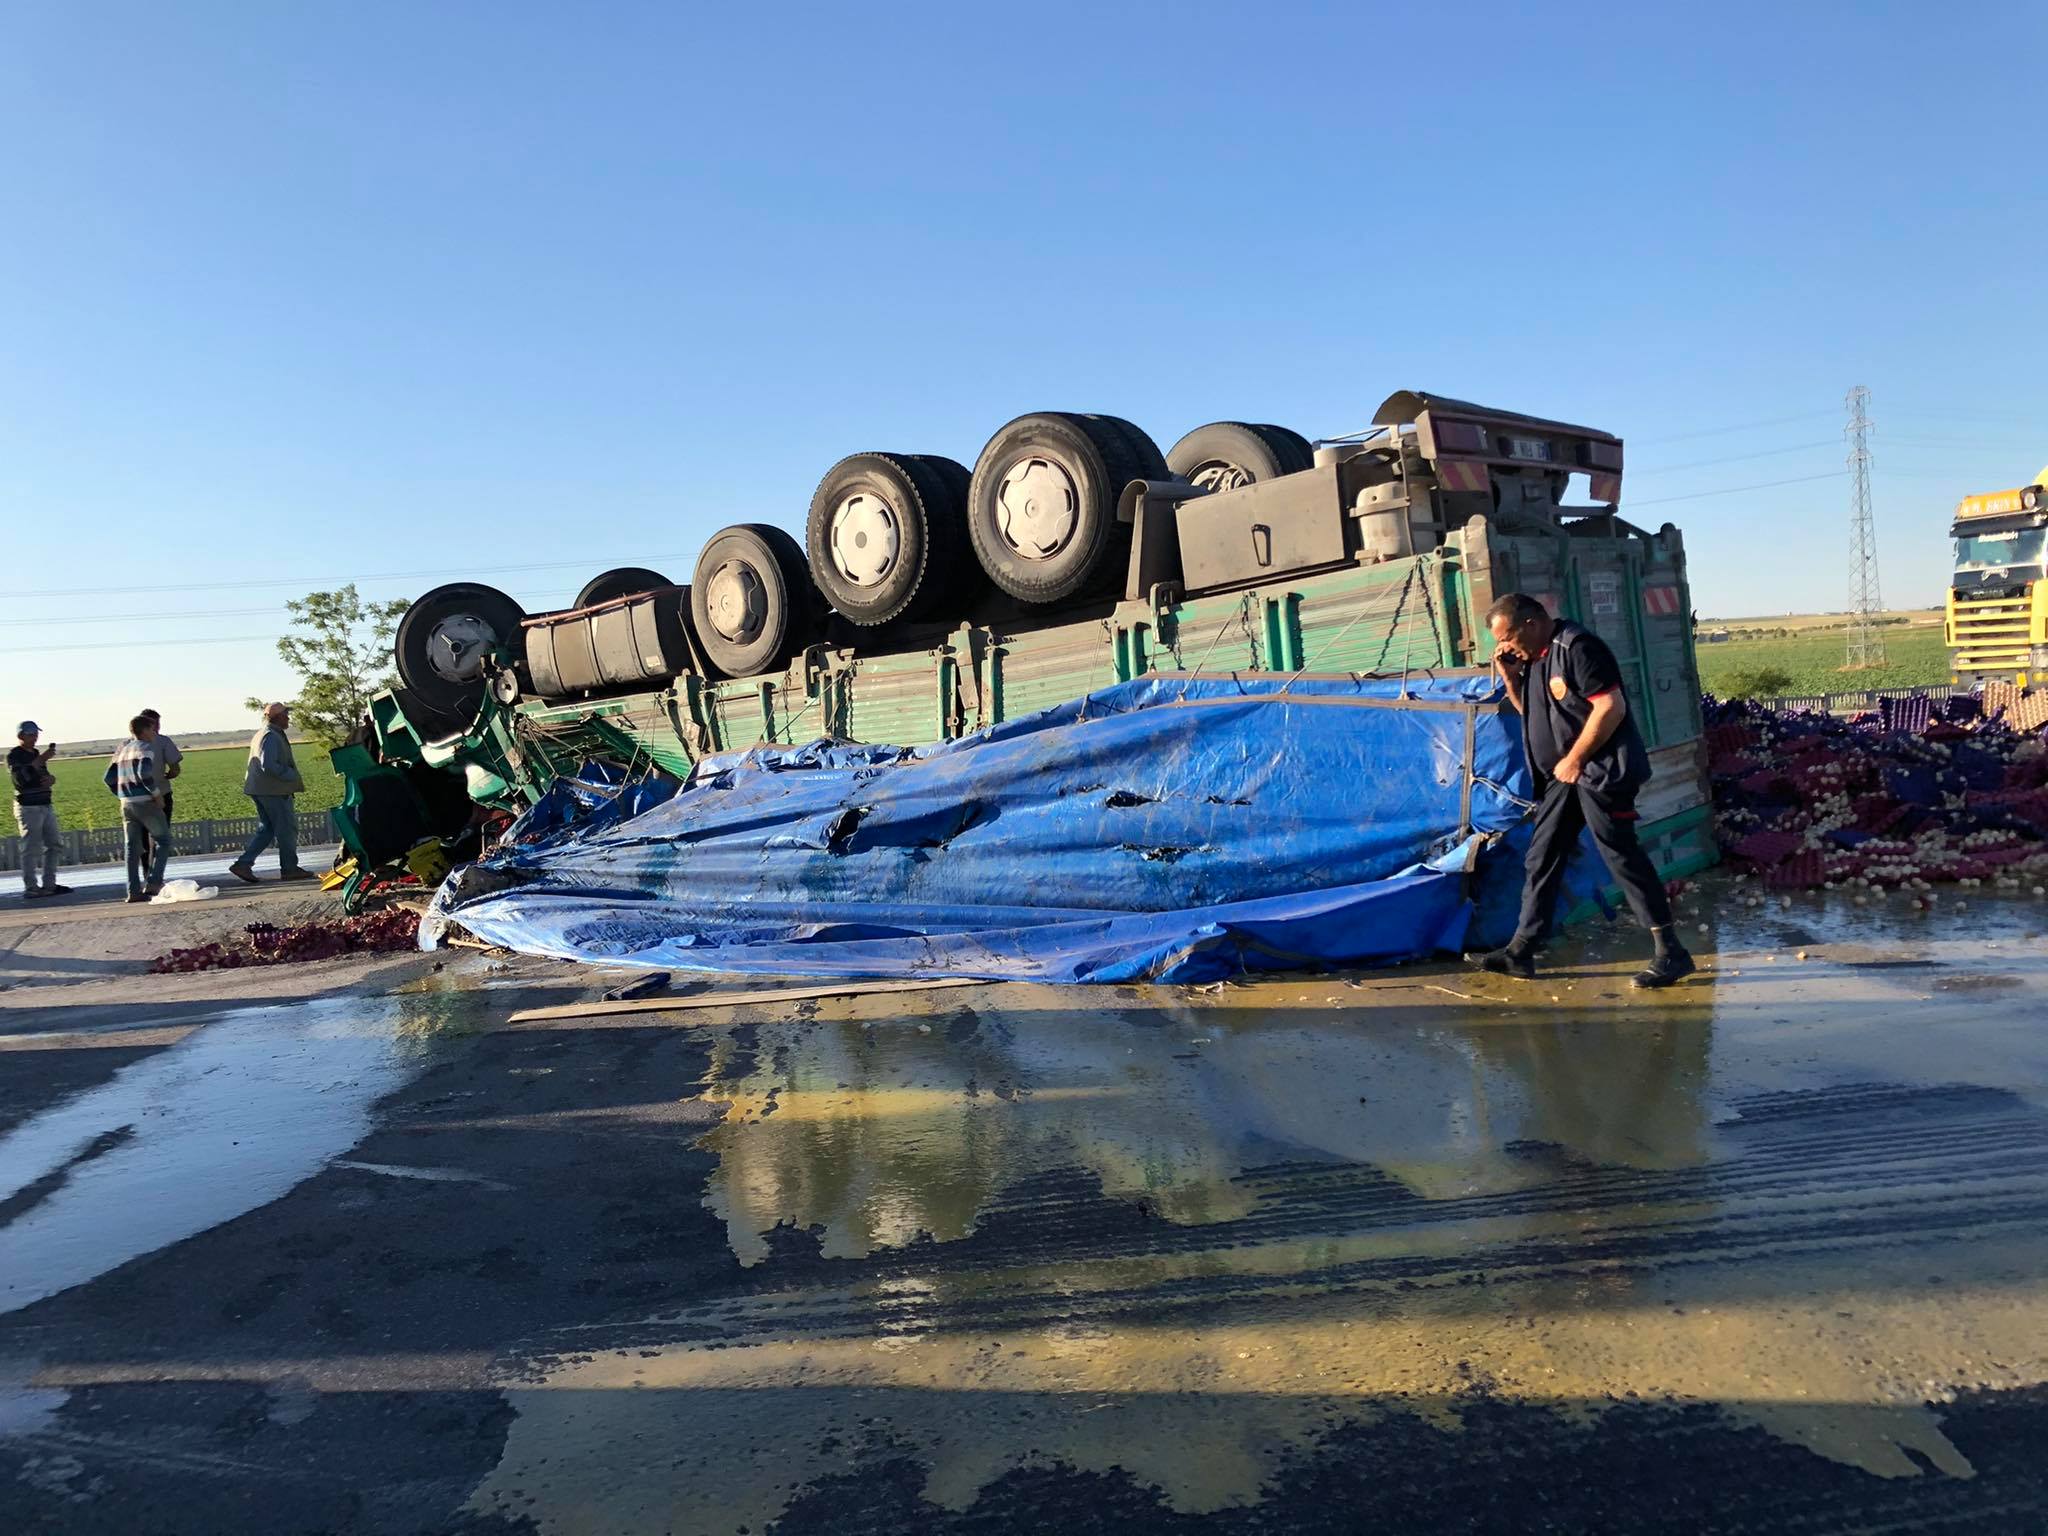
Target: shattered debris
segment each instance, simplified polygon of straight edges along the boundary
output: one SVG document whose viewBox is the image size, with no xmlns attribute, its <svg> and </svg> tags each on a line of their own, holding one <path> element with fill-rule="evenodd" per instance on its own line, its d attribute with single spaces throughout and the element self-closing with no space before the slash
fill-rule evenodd
<svg viewBox="0 0 2048 1536">
<path fill-rule="evenodd" d="M 1748 701 L 1707 701 L 1704 740 L 1710 756 L 1720 842 L 1736 866 L 1759 875 L 1771 891 L 1825 888 L 1924 890 L 1936 882 L 2019 891 L 2036 886 L 2048 870 L 2048 741 L 2030 713 L 1998 698 L 1987 716 L 1982 699 L 1959 694 L 1940 709 L 1927 697 L 1882 700 L 1882 710 L 1846 721 L 1816 712 L 1780 712 Z"/>
<path fill-rule="evenodd" d="M 418 912 L 396 908 L 362 916 L 315 920 L 286 925 L 255 922 L 245 928 L 243 938 L 211 942 L 191 948 L 174 949 L 150 962 L 148 970 L 154 974 L 230 969 L 324 960 L 355 953 L 408 951 L 417 947 Z"/>
</svg>

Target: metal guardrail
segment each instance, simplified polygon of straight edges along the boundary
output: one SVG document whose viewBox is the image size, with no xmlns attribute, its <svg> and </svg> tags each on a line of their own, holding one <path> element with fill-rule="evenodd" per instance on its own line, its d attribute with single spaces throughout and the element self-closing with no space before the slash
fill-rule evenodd
<svg viewBox="0 0 2048 1536">
<path fill-rule="evenodd" d="M 1806 695 L 1758 698 L 1751 701 L 1776 710 L 1825 712 L 1833 714 L 1855 713 L 1876 708 L 1881 699 L 1923 697 L 1939 701 L 1955 696 L 1972 694 L 1975 690 L 1971 685 L 1928 685 L 1921 686 Z"/>
<path fill-rule="evenodd" d="M 258 817 L 244 817 L 173 821 L 171 839 L 173 855 L 237 853 L 257 831 Z M 63 829 L 63 867 L 120 862 L 124 859 L 124 828 Z M 326 810 L 296 812 L 298 840 L 301 846 L 320 846 L 333 842 L 332 828 Z M 18 871 L 21 866 L 21 837 L 14 835 L 0 838 L 0 871 Z"/>
</svg>

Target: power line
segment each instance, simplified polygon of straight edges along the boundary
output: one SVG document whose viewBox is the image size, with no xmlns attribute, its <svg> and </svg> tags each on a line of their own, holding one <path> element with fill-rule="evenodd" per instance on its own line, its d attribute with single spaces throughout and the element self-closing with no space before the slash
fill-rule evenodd
<svg viewBox="0 0 2048 1536">
<path fill-rule="evenodd" d="M 2039 427 L 2039 418 L 2022 414 L 1973 411 L 1942 411 L 1908 410 L 1901 413 L 1911 419 L 1939 421 L 1965 421 L 1982 424 L 2008 425 L 2030 428 Z"/>
<path fill-rule="evenodd" d="M 118 587 L 0 591 L 0 601 L 17 599 L 139 595 L 170 592 L 186 592 L 281 587 L 317 587 L 336 578 L 287 577 L 204 583 L 163 583 Z M 586 566 L 604 567 L 606 560 L 585 554 L 558 561 L 491 567 L 469 567 L 459 571 L 445 569 L 374 573 L 343 578 L 346 583 L 512 574 Z M 694 557 L 671 553 L 617 558 L 664 561 Z"/>
<path fill-rule="evenodd" d="M 1722 456 L 1676 464 L 1654 466 L 1649 469 L 1632 469 L 1627 472 L 1635 477 L 1673 472 L 1689 469 L 1774 456 L 1834 445 L 1834 438 L 1741 454 Z"/>
<path fill-rule="evenodd" d="M 1679 495 L 1641 500 L 1627 500 L 1624 507 L 1632 508 L 1720 496 L 1841 477 L 1846 474 L 1848 470 L 1835 470 L 1824 473 Z"/>
<path fill-rule="evenodd" d="M 281 615 L 284 611 L 282 604 L 258 608 L 218 610 L 184 610 L 155 613 L 149 617 L 152 624 L 192 619 L 214 619 Z M 108 616 L 101 613 L 83 615 L 0 618 L 0 626 L 39 626 L 93 624 L 107 624 Z"/>
<path fill-rule="evenodd" d="M 1654 443 L 1685 441 L 1709 436 L 1720 435 L 1833 416 L 1833 410 L 1798 413 L 1750 422 L 1653 437 L 1631 439 L 1638 446 Z"/>
<path fill-rule="evenodd" d="M 0 656 L 7 656 L 59 651 L 118 649 L 133 651 L 151 651 L 180 646 L 227 643 L 274 642 L 279 638 L 276 634 L 258 635 L 171 638 L 153 637 L 143 640 L 132 637 L 118 641 L 94 642 L 1 649 Z"/>
<path fill-rule="evenodd" d="M 2010 440 L 2006 443 L 1996 443 L 1975 439 L 1936 434 L 1908 433 L 1885 433 L 1886 442 L 1901 442 L 1948 447 L 1981 452 L 2002 452 L 2009 447 Z"/>
</svg>

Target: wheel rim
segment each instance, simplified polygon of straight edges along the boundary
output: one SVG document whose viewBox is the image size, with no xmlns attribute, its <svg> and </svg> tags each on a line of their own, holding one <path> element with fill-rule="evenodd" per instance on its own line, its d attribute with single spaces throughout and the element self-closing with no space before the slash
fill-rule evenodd
<svg viewBox="0 0 2048 1536">
<path fill-rule="evenodd" d="M 1226 460 L 1209 460 L 1195 467 L 1187 477 L 1192 484 L 1212 493 L 1238 489 L 1255 483 L 1255 479 L 1239 465 Z"/>
<path fill-rule="evenodd" d="M 839 575 L 859 588 L 871 588 L 882 584 L 897 566 L 901 544 L 900 523 L 894 508 L 884 499 L 868 492 L 856 492 L 843 500 L 831 516 L 829 550 L 833 565 Z"/>
<path fill-rule="evenodd" d="M 451 684 L 469 684 L 482 678 L 484 658 L 499 641 L 495 629 L 483 619 L 469 612 L 448 616 L 435 625 L 428 639 L 426 650 L 429 667 L 438 678 Z"/>
<path fill-rule="evenodd" d="M 1062 464 L 1045 457 L 1030 457 L 1013 462 L 1002 478 L 996 496 L 998 530 L 1009 548 L 1022 558 L 1038 561 L 1053 558 L 1069 547 L 1078 524 L 1078 496 L 1074 480 Z"/>
<path fill-rule="evenodd" d="M 706 588 L 706 612 L 712 627 L 724 640 L 740 644 L 750 643 L 760 635 L 765 621 L 767 604 L 765 587 L 757 571 L 745 561 L 729 560 L 716 570 Z"/>
</svg>

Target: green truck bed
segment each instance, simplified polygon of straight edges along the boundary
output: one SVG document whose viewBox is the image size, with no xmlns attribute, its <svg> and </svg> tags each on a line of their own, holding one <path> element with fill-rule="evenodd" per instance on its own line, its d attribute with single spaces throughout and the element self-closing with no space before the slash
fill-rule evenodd
<svg viewBox="0 0 2048 1536">
<path fill-rule="evenodd" d="M 1715 861 L 1682 538 L 1674 527 L 1648 534 L 1607 513 L 1574 519 L 1504 530 L 1474 516 L 1427 553 L 1285 575 L 1267 583 L 1188 596 L 1171 585 L 1084 617 L 1049 622 L 968 624 L 906 636 L 888 649 L 811 647 L 781 672 L 714 682 L 687 672 L 657 691 L 564 703 L 522 702 L 508 709 L 487 700 L 471 729 L 457 738 L 422 742 L 393 694 L 378 697 L 372 711 L 384 760 L 431 765 L 464 774 L 473 800 L 515 811 L 536 799 L 552 779 L 591 759 L 683 776 L 700 757 L 766 742 L 795 743 L 821 737 L 912 745 L 954 738 L 1146 674 L 1247 674 L 1384 677 L 1486 669 L 1492 644 L 1480 617 L 1497 594 L 1520 589 L 1598 632 L 1618 655 L 1656 773 L 1643 798 L 1643 836 L 1660 869 L 1673 878 Z"/>
</svg>

